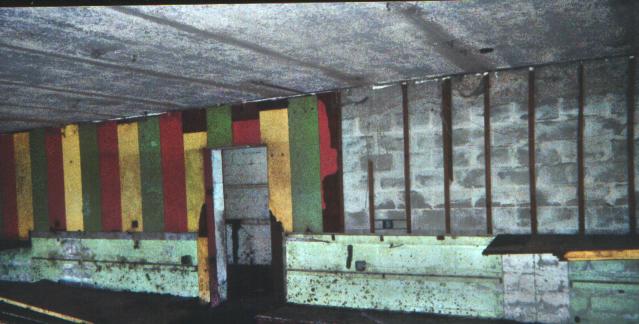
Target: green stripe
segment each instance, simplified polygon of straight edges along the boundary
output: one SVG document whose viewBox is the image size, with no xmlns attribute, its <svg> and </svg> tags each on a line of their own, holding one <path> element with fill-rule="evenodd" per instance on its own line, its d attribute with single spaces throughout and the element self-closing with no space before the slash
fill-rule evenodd
<svg viewBox="0 0 639 324">
<path fill-rule="evenodd" d="M 30 151 L 31 161 L 32 183 L 33 210 L 34 216 L 34 229 L 37 231 L 49 231 L 48 208 L 47 173 L 47 164 L 45 152 L 45 129 L 37 129 L 30 132 Z"/>
<path fill-rule="evenodd" d="M 209 109 L 207 109 L 207 143 L 208 147 L 219 147 L 232 145 L 232 127 L 231 106 L 225 105 Z"/>
<path fill-rule="evenodd" d="M 98 232 L 102 230 L 101 215 L 101 201 L 99 163 L 99 152 L 97 136 L 97 127 L 93 124 L 80 124 L 79 129 L 82 181 L 84 229 L 88 232 Z"/>
<path fill-rule="evenodd" d="M 321 202 L 320 165 L 320 155 L 318 121 L 317 99 L 313 96 L 290 99 L 288 111 L 291 166 L 291 180 L 293 215 L 293 231 L 298 232 L 305 232 L 309 230 L 316 233 L 321 232 L 323 228 Z"/>
<path fill-rule="evenodd" d="M 142 181 L 141 191 L 142 205 L 143 228 L 144 232 L 164 232 L 164 216 L 162 176 L 159 117 L 154 117 L 138 123 L 139 137 L 140 165 L 140 174 Z"/>
</svg>

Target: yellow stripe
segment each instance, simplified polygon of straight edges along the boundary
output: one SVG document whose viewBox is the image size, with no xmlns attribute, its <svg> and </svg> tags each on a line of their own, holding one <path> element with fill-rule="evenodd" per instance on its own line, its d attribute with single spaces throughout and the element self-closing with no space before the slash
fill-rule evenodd
<svg viewBox="0 0 639 324">
<path fill-rule="evenodd" d="M 187 230 L 190 232 L 197 232 L 198 230 L 200 212 L 205 198 L 204 180 L 203 159 L 202 148 L 205 148 L 207 144 L 207 132 L 198 132 L 196 133 L 188 133 L 184 134 L 185 165 L 186 183 L 187 213 Z"/>
<path fill-rule="evenodd" d="M 292 209 L 290 155 L 289 146 L 288 117 L 288 113 L 286 109 L 280 109 L 276 110 L 268 110 L 260 112 L 260 128 L 262 141 L 267 145 L 268 151 L 268 169 L 269 207 L 275 216 L 283 225 L 284 231 L 288 232 L 292 232 Z"/>
<path fill-rule="evenodd" d="M 29 231 L 33 230 L 34 225 L 33 216 L 32 189 L 31 166 L 29 143 L 29 133 L 16 133 L 14 136 L 14 150 L 16 165 L 16 182 L 17 204 L 18 217 L 19 239 L 29 239 Z"/>
<path fill-rule="evenodd" d="M 117 125 L 118 141 L 118 149 L 120 172 L 121 201 L 122 211 L 122 231 L 143 231 L 142 210 L 141 188 L 140 165 L 140 160 L 138 134 L 138 123 L 127 123 Z M 137 221 L 137 227 L 134 227 L 134 221 Z"/>
<path fill-rule="evenodd" d="M 603 260 L 626 260 L 639 259 L 639 249 L 630 249 L 626 250 L 607 250 L 585 251 L 569 251 L 564 254 L 564 258 L 569 261 L 580 261 Z"/>
<path fill-rule="evenodd" d="M 208 239 L 205 237 L 197 237 L 198 265 L 198 273 L 199 295 L 200 301 L 207 304 L 210 303 L 209 267 L 208 258 Z"/>
<path fill-rule="evenodd" d="M 84 229 L 83 222 L 83 208 L 82 191 L 81 170 L 79 133 L 77 125 L 69 125 L 64 128 L 64 133 L 62 137 L 62 142 L 63 164 L 65 200 L 66 222 L 66 227 L 68 231 L 81 231 Z"/>
<path fill-rule="evenodd" d="M 91 322 L 74 317 L 67 315 L 63 314 L 50 310 L 31 305 L 7 298 L 4 297 L 0 297 L 0 302 L 2 302 L 18 307 L 54 317 L 67 321 L 74 323 L 85 323 L 89 324 L 93 322 Z"/>
</svg>

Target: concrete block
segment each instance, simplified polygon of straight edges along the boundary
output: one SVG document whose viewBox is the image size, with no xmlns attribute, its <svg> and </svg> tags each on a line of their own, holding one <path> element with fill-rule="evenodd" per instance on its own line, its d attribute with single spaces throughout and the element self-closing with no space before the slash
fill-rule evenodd
<svg viewBox="0 0 639 324">
<path fill-rule="evenodd" d="M 530 233 L 530 208 L 512 207 L 493 207 L 493 234 L 525 234 Z"/>
<path fill-rule="evenodd" d="M 523 168 L 520 167 L 516 168 L 500 168 L 493 171 L 493 175 L 495 175 L 498 177 L 498 181 L 500 185 L 515 185 L 524 186 L 529 185 L 530 175 L 528 168 Z"/>
<path fill-rule="evenodd" d="M 584 181 L 587 183 L 604 183 L 627 182 L 627 162 L 614 162 L 610 161 L 604 162 L 589 162 L 585 162 L 585 176 Z"/>
<path fill-rule="evenodd" d="M 535 263 L 534 255 L 530 254 L 512 254 L 508 255 L 503 255 L 502 260 L 504 273 L 517 273 L 534 274 L 534 261 Z"/>
<path fill-rule="evenodd" d="M 376 208 L 375 215 L 375 220 L 404 220 L 405 222 L 406 218 L 405 211 L 402 209 L 389 209 L 377 210 Z M 382 228 L 380 224 L 379 228 Z"/>
<path fill-rule="evenodd" d="M 537 208 L 538 226 L 538 232 L 541 234 L 575 234 L 578 230 L 578 211 L 577 207 L 548 207 L 540 206 Z"/>
<path fill-rule="evenodd" d="M 528 121 L 524 121 L 524 124 L 520 124 L 494 125 L 494 127 L 491 123 L 492 134 L 491 132 L 492 145 L 497 146 L 510 146 L 515 145 L 522 142 L 527 142 L 528 135 L 527 122 Z"/>
<path fill-rule="evenodd" d="M 578 63 L 569 63 L 535 68 L 535 97 L 537 110 L 543 110 L 545 106 L 552 106 L 555 110 L 559 110 L 562 117 L 568 117 L 570 112 L 574 110 L 574 116 L 576 116 L 577 101 L 578 93 L 577 71 L 578 67 Z"/>
<path fill-rule="evenodd" d="M 543 183 L 537 182 L 537 202 L 538 206 L 578 206 L 577 195 L 577 189 L 576 185 L 553 185 L 549 183 Z"/>
<path fill-rule="evenodd" d="M 443 235 L 445 232 L 445 218 L 443 209 L 412 209 L 412 228 L 413 232 L 417 234 L 434 235 Z"/>
<path fill-rule="evenodd" d="M 345 231 L 348 233 L 360 232 L 361 231 L 368 232 L 370 228 L 369 221 L 369 216 L 367 211 L 348 212 L 348 210 L 345 214 Z"/>
<path fill-rule="evenodd" d="M 486 213 L 484 208 L 453 208 L 451 211 L 451 232 L 458 235 L 480 235 L 486 233 Z"/>
<path fill-rule="evenodd" d="M 565 323 L 570 320 L 569 301 L 569 294 L 562 292 L 543 292 L 538 295 L 537 308 L 537 321 L 541 323 Z"/>
<path fill-rule="evenodd" d="M 540 121 L 536 122 L 535 127 L 535 133 L 536 141 L 540 142 L 544 141 L 563 140 L 571 140 L 576 141 L 577 135 L 577 126 L 578 122 L 577 119 L 568 119 L 570 120 L 554 121 Z"/>
<path fill-rule="evenodd" d="M 543 141 L 536 143 L 535 162 L 539 165 L 555 165 L 565 163 L 577 163 L 577 150 L 576 139 L 571 140 L 561 140 Z M 526 156 L 526 163 L 528 160 Z"/>
<path fill-rule="evenodd" d="M 621 206 L 619 207 L 590 207 L 586 208 L 585 219 L 586 217 L 586 232 L 593 234 L 623 234 L 628 232 L 628 210 L 627 206 Z"/>
</svg>

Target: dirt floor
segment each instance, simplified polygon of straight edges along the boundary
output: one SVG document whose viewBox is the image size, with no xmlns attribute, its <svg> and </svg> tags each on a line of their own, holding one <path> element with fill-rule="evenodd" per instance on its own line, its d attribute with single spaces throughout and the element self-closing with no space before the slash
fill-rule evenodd
<svg viewBox="0 0 639 324">
<path fill-rule="evenodd" d="M 276 304 L 270 296 L 248 295 L 239 296 L 233 301 L 229 301 L 214 309 L 200 305 L 196 299 L 174 297 L 163 295 L 123 292 L 117 292 L 72 286 L 49 282 L 27 283 L 0 282 L 0 296 L 97 323 L 256 323 L 256 318 L 258 323 L 399 323 L 403 324 L 416 323 L 500 323 L 504 321 L 495 321 L 417 314 L 407 314 L 384 312 L 339 309 L 331 308 Z M 29 321 L 6 317 L 0 317 L 0 322 L 17 323 L 31 323 L 39 321 Z M 14 308 L 4 312 L 19 313 Z M 0 304 L 0 314 L 4 310 Z"/>
</svg>

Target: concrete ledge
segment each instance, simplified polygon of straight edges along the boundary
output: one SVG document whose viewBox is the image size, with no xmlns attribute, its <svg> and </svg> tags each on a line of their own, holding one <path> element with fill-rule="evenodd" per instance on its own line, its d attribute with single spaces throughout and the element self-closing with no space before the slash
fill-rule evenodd
<svg viewBox="0 0 639 324">
<path fill-rule="evenodd" d="M 64 238 L 87 239 L 115 239 L 120 240 L 124 239 L 137 240 L 196 240 L 196 233 L 182 233 L 148 232 L 71 232 L 67 231 L 57 232 L 52 232 L 49 231 L 45 232 L 31 232 L 31 238 Z"/>
</svg>

